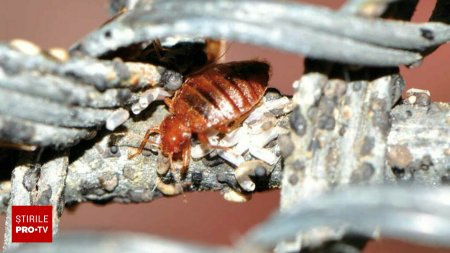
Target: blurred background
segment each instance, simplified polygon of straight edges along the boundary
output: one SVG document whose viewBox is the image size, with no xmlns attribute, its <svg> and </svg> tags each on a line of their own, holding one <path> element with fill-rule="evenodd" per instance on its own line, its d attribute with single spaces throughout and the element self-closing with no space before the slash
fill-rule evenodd
<svg viewBox="0 0 450 253">
<path fill-rule="evenodd" d="M 71 210 L 66 210 L 62 218 L 61 227 L 62 233 L 74 230 L 117 230 L 139 232 L 199 243 L 230 245 L 253 226 L 265 219 L 279 207 L 279 189 L 263 193 L 256 193 L 251 201 L 241 204 L 226 202 L 219 193 L 188 193 L 176 197 L 160 199 L 150 203 L 125 205 L 113 204 L 101 206 L 88 203 L 82 204 Z M 44 48 L 55 47 L 68 47 L 108 19 L 108 0 L 80 0 L 72 1 L 50 0 L 1 0 L 0 11 L 0 41 L 22 38 L 31 41 Z M 302 58 L 295 55 L 264 48 L 232 43 L 226 55 L 226 61 L 248 59 L 265 59 L 273 65 L 271 84 L 287 94 L 292 94 L 292 82 L 298 79 L 303 70 Z M 411 69 L 402 68 L 402 73 L 407 83 L 407 89 L 412 87 L 430 90 L 433 101 L 449 102 L 450 96 L 448 69 L 448 60 L 450 56 L 450 44 L 438 49 L 423 62 L 421 66 Z M 371 242 L 364 252 L 450 252 L 450 250 L 432 249 L 413 244 L 395 241 L 384 238 L 376 242 Z M 436 0 L 421 0 L 414 18 L 415 22 L 427 21 Z M 325 0 L 304 0 L 303 2 L 337 8 L 345 1 L 341 0 L 329 1 Z M 3 243 L 4 216 L 0 216 L 0 247 Z"/>
</svg>

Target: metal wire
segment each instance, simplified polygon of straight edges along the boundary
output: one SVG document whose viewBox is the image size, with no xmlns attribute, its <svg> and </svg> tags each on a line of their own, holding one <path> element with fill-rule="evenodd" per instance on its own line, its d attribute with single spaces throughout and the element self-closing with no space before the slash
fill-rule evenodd
<svg viewBox="0 0 450 253">
<path fill-rule="evenodd" d="M 188 0 L 190 1 L 154 1 L 146 7 L 128 13 L 90 34 L 74 48 L 90 55 L 97 56 L 130 44 L 173 35 L 199 36 L 238 41 L 271 47 L 316 58 L 348 63 L 381 66 L 395 66 L 401 64 L 412 64 L 422 59 L 421 55 L 408 50 L 421 50 L 444 43 L 450 39 L 450 30 L 448 26 L 438 23 L 414 24 L 394 21 L 370 20 L 333 11 L 323 8 L 292 2 L 279 2 L 266 0 L 222 1 Z"/>
<path fill-rule="evenodd" d="M 358 17 L 349 15 L 357 12 L 360 5 L 371 1 L 357 0 L 351 1 L 340 11 L 291 2 L 263 0 L 224 1 L 198 0 L 183 0 L 123 1 L 111 1 L 133 3 L 141 6 L 99 28 L 73 47 L 71 59 L 61 62 L 39 49 L 37 54 L 31 54 L 5 43 L 0 46 L 0 140 L 20 144 L 43 146 L 60 146 L 75 145 L 80 139 L 87 138 L 113 113 L 115 108 L 131 103 L 137 99 L 135 90 L 159 83 L 166 69 L 148 65 L 150 75 L 143 76 L 138 67 L 118 60 L 104 61 L 95 58 L 121 47 L 136 43 L 173 35 L 197 36 L 231 40 L 276 48 L 318 59 L 355 64 L 379 66 L 412 65 L 423 58 L 421 54 L 450 40 L 450 26 L 440 23 L 416 24 Z M 282 240 L 294 237 L 298 233 L 325 226 L 338 230 L 337 238 L 347 232 L 354 232 L 371 237 L 380 235 L 436 246 L 450 247 L 449 188 L 399 187 L 378 186 L 350 188 L 320 196 L 302 202 L 286 212 L 277 214 L 256 229 L 243 240 L 245 246 L 251 246 L 253 250 L 270 248 Z M 64 239 L 52 245 L 29 245 L 16 252 L 46 252 L 53 250 L 68 252 L 79 252 L 83 246 L 86 252 L 110 252 L 112 246 L 117 252 L 144 252 L 161 246 L 170 252 L 207 252 L 213 249 L 130 235 L 88 235 Z M 388 4 L 391 0 L 381 0 L 380 4 Z M 111 8 L 117 11 L 123 3 Z M 229 248 L 219 250 L 230 253 Z"/>
<path fill-rule="evenodd" d="M 158 249 L 168 252 L 208 252 L 212 250 L 220 252 L 246 252 L 250 249 L 254 252 L 263 252 L 275 246 L 276 242 L 293 237 L 301 231 L 306 231 L 319 227 L 330 226 L 343 232 L 351 232 L 370 237 L 389 237 L 434 246 L 450 247 L 449 236 L 450 238 L 450 188 L 446 187 L 437 189 L 417 186 L 411 187 L 377 186 L 379 187 L 354 187 L 328 193 L 299 203 L 289 211 L 275 214 L 266 222 L 257 227 L 242 239 L 236 250 L 220 248 L 210 248 L 168 241 L 160 238 L 126 234 L 98 234 L 86 233 L 63 237 L 52 244 L 26 245 L 12 252 L 58 252 L 62 250 L 66 252 L 145 252 Z"/>
<path fill-rule="evenodd" d="M 146 235 L 129 233 L 102 233 L 86 232 L 73 234 L 63 235 L 50 244 L 27 244 L 10 252 L 21 253 L 41 253 L 55 252 L 76 253 L 80 252 L 91 253 L 145 253 L 156 252 L 179 253 L 205 253 L 210 252 L 227 253 L 236 252 L 231 249 L 223 247 L 202 246 L 189 243 L 185 243 Z"/>
<path fill-rule="evenodd" d="M 430 188 L 415 185 L 408 187 L 393 186 L 361 187 L 355 187 L 343 189 L 312 198 L 297 204 L 285 212 L 276 214 L 265 223 L 258 226 L 242 242 L 267 248 L 273 247 L 279 241 L 292 238 L 300 232 L 305 232 L 318 227 L 330 227 L 342 231 L 341 237 L 344 232 L 354 233 L 374 237 L 380 236 L 393 238 L 435 246 L 450 247 L 450 198 L 450 187 Z"/>
<path fill-rule="evenodd" d="M 24 145 L 64 147 L 75 145 L 82 139 L 90 137 L 98 128 L 103 126 L 106 120 L 113 115 L 118 107 L 123 107 L 138 100 L 140 89 L 163 84 L 163 77 L 173 72 L 162 67 L 138 63 L 125 63 L 120 60 L 100 60 L 89 57 L 73 56 L 63 60 L 54 57 L 30 42 L 21 41 L 0 44 L 0 110 L 0 138 L 1 142 Z"/>
</svg>

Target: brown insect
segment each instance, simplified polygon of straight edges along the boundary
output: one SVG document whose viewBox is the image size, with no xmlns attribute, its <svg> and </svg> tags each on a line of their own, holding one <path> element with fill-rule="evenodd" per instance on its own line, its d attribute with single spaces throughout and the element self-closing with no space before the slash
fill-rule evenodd
<svg viewBox="0 0 450 253">
<path fill-rule="evenodd" d="M 142 152 L 152 133 L 159 133 L 161 138 L 159 146 L 164 156 L 168 157 L 171 166 L 173 159 L 181 158 L 183 162 L 182 175 L 186 172 L 190 158 L 191 137 L 196 135 L 201 144 L 216 148 L 220 148 L 209 144 L 207 134 L 214 131 L 226 133 L 241 123 L 259 102 L 263 96 L 268 85 L 270 65 L 260 61 L 240 61 L 213 65 L 198 73 L 193 74 L 186 79 L 181 87 L 172 98 L 165 101 L 169 108 L 170 113 L 162 122 L 159 127 L 148 130 L 137 152 L 129 157 L 134 157 Z"/>
</svg>

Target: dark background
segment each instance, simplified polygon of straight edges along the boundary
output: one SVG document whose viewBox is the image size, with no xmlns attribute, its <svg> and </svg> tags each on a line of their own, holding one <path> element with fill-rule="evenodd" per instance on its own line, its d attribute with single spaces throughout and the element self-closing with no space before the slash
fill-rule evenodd
<svg viewBox="0 0 450 253">
<path fill-rule="evenodd" d="M 72 211 L 66 210 L 62 218 L 61 233 L 79 229 L 86 230 L 116 230 L 141 232 L 173 238 L 204 243 L 230 245 L 253 226 L 262 221 L 278 208 L 279 198 L 279 190 L 254 194 L 253 199 L 247 203 L 241 204 L 226 202 L 219 193 L 189 193 L 177 197 L 161 199 L 150 203 L 125 205 L 111 204 L 104 206 L 97 206 L 89 203 L 80 205 Z M 32 41 L 43 48 L 56 47 L 68 47 L 104 22 L 108 17 L 107 8 L 108 0 L 79 0 L 73 1 L 51 0 L 2 0 L 0 7 L 0 41 L 22 38 Z M 291 84 L 302 74 L 302 57 L 278 51 L 235 43 L 232 43 L 225 60 L 256 59 L 265 59 L 273 65 L 273 74 L 270 84 L 288 94 L 292 92 Z M 433 101 L 448 101 L 450 97 L 448 70 L 448 61 L 450 54 L 450 47 L 447 45 L 440 48 L 425 60 L 421 66 L 411 69 L 402 68 L 402 73 L 406 79 L 408 87 L 430 89 Z M 370 243 L 365 252 L 395 252 L 399 251 L 418 252 L 450 252 L 450 250 L 438 250 L 386 239 L 382 239 L 377 242 Z M 436 0 L 422 0 L 414 17 L 417 22 L 426 21 Z M 311 0 L 303 1 L 337 8 L 344 1 Z M 0 225 L 0 241 L 2 246 L 4 225 Z M 0 216 L 0 224 L 4 224 L 4 216 Z"/>
</svg>

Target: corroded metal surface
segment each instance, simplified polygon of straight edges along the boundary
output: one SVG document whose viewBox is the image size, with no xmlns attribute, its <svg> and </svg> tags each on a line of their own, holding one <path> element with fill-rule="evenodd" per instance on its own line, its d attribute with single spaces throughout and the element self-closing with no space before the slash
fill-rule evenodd
<svg viewBox="0 0 450 253">
<path fill-rule="evenodd" d="M 161 105 L 148 109 L 151 111 L 142 115 L 143 121 L 128 121 L 123 128 L 114 133 L 104 134 L 85 144 L 88 152 L 79 157 L 74 149 L 67 181 L 70 185 L 66 189 L 66 202 L 114 200 L 121 202 L 134 202 L 149 201 L 155 197 L 163 196 L 156 190 L 152 193 L 157 173 L 157 162 L 156 153 L 147 150 L 143 155 L 132 160 L 127 160 L 127 153 L 132 152 L 141 140 L 143 134 L 147 128 L 157 125 L 167 113 Z M 447 166 L 450 162 L 450 152 L 447 145 L 450 141 L 450 125 L 446 119 L 450 113 L 450 105 L 443 103 L 433 103 L 428 107 L 424 107 L 412 105 L 401 105 L 394 107 L 391 113 L 392 126 L 388 136 L 387 158 L 388 162 L 385 172 L 385 181 L 392 182 L 405 182 L 432 185 L 448 184 L 450 179 Z M 215 163 L 221 163 L 222 159 L 217 161 L 208 159 L 192 162 L 190 172 L 186 179 L 186 190 L 219 190 L 226 186 L 231 186 L 239 189 L 239 185 L 233 175 L 233 169 L 224 163 L 208 168 Z M 277 140 L 282 155 L 292 154 L 294 145 L 288 136 L 282 136 Z M 9 195 L 11 187 L 9 182 L 5 182 L 0 185 L 1 210 L 4 211 L 9 201 Z M 269 188 L 278 188 L 281 183 L 281 169 L 278 164 L 271 177 Z M 302 178 L 290 178 L 290 184 Z M 405 152 L 410 154 L 399 156 L 397 152 Z M 303 164 L 296 164 L 296 168 L 303 168 Z M 367 145 L 363 150 L 367 150 L 373 145 Z M 97 166 L 102 169 L 94 170 Z M 430 124 L 423 124 L 429 120 Z"/>
<path fill-rule="evenodd" d="M 450 117 L 449 104 L 443 103 L 431 103 L 427 105 L 401 105 L 394 108 L 392 112 L 393 125 L 388 140 L 387 164 L 392 168 L 386 172 L 386 180 L 406 184 L 419 183 L 431 186 L 448 185 L 450 182 L 450 168 L 448 167 L 450 163 Z"/>
<path fill-rule="evenodd" d="M 293 99 L 295 107 L 290 120 L 292 130 L 291 140 L 295 147 L 285 161 L 282 185 L 282 194 L 281 209 L 287 211 L 293 203 L 313 197 L 324 192 L 351 184 L 369 184 L 380 183 L 384 182 L 386 152 L 387 146 L 386 142 L 390 127 L 389 113 L 392 106 L 399 99 L 403 85 L 401 77 L 395 74 L 381 77 L 372 81 L 363 81 L 345 82 L 339 79 L 331 79 L 317 71 L 305 74 L 296 84 L 297 92 Z M 313 234 L 301 235 L 296 245 L 284 246 L 279 247 L 300 247 L 315 245 L 323 235 Z M 335 231 L 324 231 L 324 234 L 333 234 Z M 289 250 L 285 248 L 280 251 Z"/>
<path fill-rule="evenodd" d="M 11 220 L 12 218 L 11 207 L 14 205 L 52 205 L 52 215 L 53 237 L 58 233 L 59 221 L 65 206 L 64 197 L 64 190 L 69 160 L 67 153 L 61 152 L 62 153 L 52 155 L 46 158 L 46 162 L 40 163 L 36 163 L 36 159 L 39 160 L 40 153 L 36 156 L 32 153 L 24 154 L 19 161 L 13 173 L 11 181 L 11 193 L 7 213 L 5 227 L 4 250 L 9 250 L 17 247 L 20 244 L 11 242 L 13 230 L 11 232 L 12 226 Z"/>
<path fill-rule="evenodd" d="M 129 105 L 137 100 L 142 89 L 159 85 L 163 86 L 169 82 L 163 78 L 175 76 L 171 70 L 147 64 L 122 62 L 119 58 L 109 61 L 86 57 L 76 56 L 69 57 L 63 61 L 52 57 L 49 53 L 26 41 L 13 42 L 0 44 L 0 98 L 2 102 L 0 109 L 0 141 L 20 145 L 27 145 L 44 147 L 49 146 L 59 148 L 76 145 L 80 140 L 91 138 L 95 135 L 97 128 L 103 126 L 107 120 L 115 111 L 117 107 Z"/>
<path fill-rule="evenodd" d="M 450 235 L 450 203 L 448 199 L 450 192 L 450 187 L 432 188 L 417 185 L 411 186 L 355 186 L 330 192 L 307 200 L 303 200 L 295 203 L 289 212 L 279 212 L 274 215 L 265 223 L 257 227 L 242 240 L 242 245 L 257 245 L 261 251 L 272 248 L 277 242 L 283 239 L 293 239 L 298 231 L 309 232 L 317 231 L 316 228 L 331 227 L 335 229 L 340 238 L 348 231 L 367 237 L 388 237 L 428 245 L 432 247 L 450 247 L 450 243 L 448 239 Z M 346 249 L 353 249 L 348 252 L 357 252 L 355 248 L 347 245 Z M 330 244 L 320 246 L 326 249 Z M 424 235 L 424 225 L 427 229 Z M 326 240 L 331 238 L 322 238 Z"/>
<path fill-rule="evenodd" d="M 365 65 L 392 66 L 403 64 L 412 64 L 421 60 L 421 55 L 406 50 L 415 49 L 423 50 L 449 41 L 450 34 L 448 26 L 438 23 L 414 24 L 392 21 L 370 20 L 308 5 L 292 2 L 252 1 L 209 1 L 193 0 L 188 3 L 173 1 L 159 1 L 143 2 L 138 11 L 132 11 L 121 16 L 88 36 L 73 48 L 89 55 L 98 56 L 118 48 L 143 41 L 149 41 L 174 34 L 232 40 L 266 46 L 301 54 L 314 58 Z M 433 33 L 432 40 L 423 35 L 423 30 Z M 350 48 L 353 50 L 342 50 L 342 48 Z"/>
</svg>

